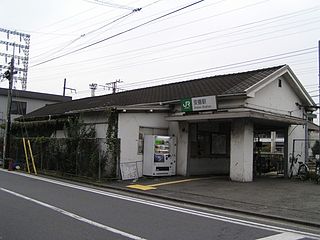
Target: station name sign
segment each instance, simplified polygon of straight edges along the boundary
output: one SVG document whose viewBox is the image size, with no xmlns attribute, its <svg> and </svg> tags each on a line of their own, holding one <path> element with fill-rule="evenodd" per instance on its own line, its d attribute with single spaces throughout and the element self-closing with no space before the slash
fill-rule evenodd
<svg viewBox="0 0 320 240">
<path fill-rule="evenodd" d="M 199 97 L 182 99 L 181 102 L 181 111 L 183 112 L 202 111 L 212 110 L 216 110 L 217 108 L 216 96 L 205 96 L 203 97 Z"/>
</svg>

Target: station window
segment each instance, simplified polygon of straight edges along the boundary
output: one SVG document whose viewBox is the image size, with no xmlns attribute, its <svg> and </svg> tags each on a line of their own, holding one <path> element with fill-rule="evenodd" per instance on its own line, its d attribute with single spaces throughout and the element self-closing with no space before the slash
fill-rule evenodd
<svg viewBox="0 0 320 240">
<path fill-rule="evenodd" d="M 191 125 L 191 132 L 190 130 L 191 137 L 191 157 L 226 157 L 230 155 L 230 125 L 226 123 L 196 123 Z"/>
</svg>

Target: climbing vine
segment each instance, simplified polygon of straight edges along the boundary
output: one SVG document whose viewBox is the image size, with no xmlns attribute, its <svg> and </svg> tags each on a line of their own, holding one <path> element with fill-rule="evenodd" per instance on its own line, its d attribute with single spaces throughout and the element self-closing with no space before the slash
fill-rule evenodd
<svg viewBox="0 0 320 240">
<path fill-rule="evenodd" d="M 114 109 L 109 109 L 106 111 L 107 117 L 107 125 L 108 123 L 106 135 L 107 155 L 108 160 L 107 167 L 109 166 L 116 166 L 118 162 L 118 160 L 120 156 L 120 142 L 118 138 L 118 114 L 116 110 Z M 117 168 L 113 167 L 112 172 L 114 173 L 111 175 L 116 175 Z"/>
</svg>

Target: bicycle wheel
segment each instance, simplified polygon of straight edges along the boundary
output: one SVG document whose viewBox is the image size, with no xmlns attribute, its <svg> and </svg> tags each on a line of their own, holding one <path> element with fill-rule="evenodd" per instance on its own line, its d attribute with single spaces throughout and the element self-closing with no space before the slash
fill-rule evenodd
<svg viewBox="0 0 320 240">
<path fill-rule="evenodd" d="M 303 181 L 308 179 L 309 177 L 309 173 L 308 169 L 306 165 L 302 165 L 300 166 L 299 167 L 298 172 L 298 176 L 302 181 L 303 179 Z"/>
</svg>

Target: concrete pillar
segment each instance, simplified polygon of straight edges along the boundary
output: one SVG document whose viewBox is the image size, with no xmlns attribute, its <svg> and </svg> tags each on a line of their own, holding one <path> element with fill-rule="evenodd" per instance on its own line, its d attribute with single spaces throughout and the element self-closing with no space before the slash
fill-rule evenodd
<svg viewBox="0 0 320 240">
<path fill-rule="evenodd" d="M 284 128 L 284 163 L 283 161 L 284 167 L 283 165 L 284 169 L 284 177 L 286 177 L 286 179 L 289 175 L 289 145 L 288 138 L 289 140 L 288 131 L 288 127 Z"/>
<path fill-rule="evenodd" d="M 177 137 L 177 174 L 180 175 L 185 176 L 188 174 L 187 170 L 189 155 L 189 124 L 186 122 L 179 122 L 179 133 Z"/>
<path fill-rule="evenodd" d="M 231 180 L 235 181 L 244 182 L 251 182 L 253 179 L 253 144 L 254 130 L 253 123 L 249 120 L 244 119 L 240 119 L 232 122 L 231 131 L 231 141 L 230 146 L 231 144 L 230 165 L 230 176 Z"/>
<path fill-rule="evenodd" d="M 270 152 L 273 153 L 277 152 L 276 151 L 276 133 L 275 131 L 271 131 L 271 148 Z"/>
</svg>

